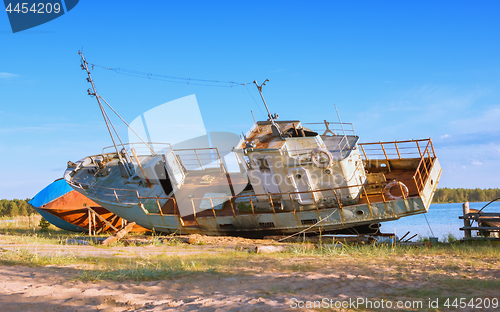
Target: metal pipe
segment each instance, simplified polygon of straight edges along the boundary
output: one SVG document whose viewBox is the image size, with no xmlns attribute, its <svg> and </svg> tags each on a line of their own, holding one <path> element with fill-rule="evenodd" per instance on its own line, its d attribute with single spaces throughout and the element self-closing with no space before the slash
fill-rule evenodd
<svg viewBox="0 0 500 312">
<path fill-rule="evenodd" d="M 253 216 L 254 215 L 255 215 L 254 207 L 253 202 L 251 196 L 252 195 L 248 195 L 250 202 Z"/>
<path fill-rule="evenodd" d="M 237 217 L 236 216 L 234 208 L 232 201 L 232 198 L 229 199 L 229 200 L 231 208 L 233 213 L 233 217 Z"/>
<path fill-rule="evenodd" d="M 362 150 L 366 160 L 368 160 L 366 153 L 364 149 L 363 145 L 360 144 L 360 146 Z"/>
<path fill-rule="evenodd" d="M 293 208 L 294 214 L 296 214 L 296 210 L 295 206 L 293 202 L 292 194 L 290 192 L 289 194 L 290 200 Z"/>
<path fill-rule="evenodd" d="M 433 154 L 434 158 L 435 157 L 435 153 L 433 145 L 431 138 L 429 138 L 429 140 Z"/>
<path fill-rule="evenodd" d="M 196 156 L 199 163 L 201 169 L 204 170 L 203 166 L 202 165 L 198 155 L 196 151 L 196 149 L 194 149 L 194 152 Z"/>
<path fill-rule="evenodd" d="M 262 93 L 262 86 L 264 86 L 267 81 L 268 83 L 269 79 L 267 79 L 259 86 L 256 80 L 254 80 L 254 82 L 258 89 L 266 109 L 268 113 L 269 121 L 270 119 L 271 123 L 276 129 L 281 137 L 283 135 L 281 130 L 275 121 L 269 110 Z"/>
<path fill-rule="evenodd" d="M 119 203 L 120 203 L 119 199 L 116 193 L 116 190 L 113 190 L 115 196 L 118 204 Z"/>
<path fill-rule="evenodd" d="M 274 123 L 274 120 L 269 110 L 262 93 L 262 86 L 266 84 L 265 83 L 269 81 L 269 79 L 267 79 L 262 83 L 263 84 L 259 86 L 256 80 L 254 80 L 254 82 L 258 89 L 261 97 L 265 106 L 266 109 L 268 113 L 268 116 L 273 123 Z"/>
<path fill-rule="evenodd" d="M 401 184 L 402 184 L 399 180 L 398 183 L 402 196 L 405 201 L 406 197 L 405 195 Z"/>
<path fill-rule="evenodd" d="M 273 201 L 272 202 L 272 197 L 270 194 L 269 197 L 272 209 L 274 214 L 276 214 Z"/>
<path fill-rule="evenodd" d="M 211 207 L 212 209 L 214 218 L 217 224 L 216 214 L 213 204 L 213 202 L 211 198 L 210 199 Z"/>
<path fill-rule="evenodd" d="M 139 160 L 135 151 L 136 150 L 132 148 L 131 150 L 134 157 L 139 167 L 141 172 L 145 179 L 150 189 L 151 187 L 152 189 L 152 185 L 151 183 L 147 177 L 146 173 Z"/>
<path fill-rule="evenodd" d="M 399 150 L 397 146 L 397 141 L 394 142 L 397 153 L 400 160 L 401 160 L 401 156 Z"/>
<path fill-rule="evenodd" d="M 384 147 L 382 142 L 380 142 L 381 147 L 383 151 L 385 157 L 388 162 L 389 160 Z"/>
<path fill-rule="evenodd" d="M 193 214 L 196 222 L 196 214 L 194 202 L 193 198 L 191 198 L 192 206 L 193 210 Z"/>
<path fill-rule="evenodd" d="M 365 185 L 362 185 L 363 191 L 365 195 L 367 200 L 368 208 L 370 212 L 372 219 L 374 219 L 374 216 L 373 211 L 371 207 L 371 204 L 369 200 L 368 195 L 364 186 Z"/>
</svg>

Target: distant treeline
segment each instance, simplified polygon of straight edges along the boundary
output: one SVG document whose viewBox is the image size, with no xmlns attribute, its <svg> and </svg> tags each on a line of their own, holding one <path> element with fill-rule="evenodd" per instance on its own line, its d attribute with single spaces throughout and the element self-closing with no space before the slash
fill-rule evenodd
<svg viewBox="0 0 500 312">
<path fill-rule="evenodd" d="M 17 199 L 9 200 L 3 198 L 0 202 L 0 217 L 27 216 L 31 214 L 36 214 L 37 212 L 28 203 L 30 199 L 21 200 Z"/>
<path fill-rule="evenodd" d="M 453 188 L 438 188 L 435 193 L 433 199 L 433 203 L 450 203 L 473 202 L 486 202 L 500 197 L 500 189 L 497 188 L 493 189 L 481 189 L 477 188 L 475 189 Z"/>
</svg>

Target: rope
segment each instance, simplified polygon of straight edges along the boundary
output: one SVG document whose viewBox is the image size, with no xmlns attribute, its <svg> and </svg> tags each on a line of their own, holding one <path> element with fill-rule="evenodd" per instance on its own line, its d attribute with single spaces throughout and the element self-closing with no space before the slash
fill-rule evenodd
<svg viewBox="0 0 500 312">
<path fill-rule="evenodd" d="M 257 102 L 251 93 L 247 85 L 245 85 L 245 87 L 251 97 L 259 110 L 261 114 L 265 117 L 265 115 L 261 109 Z"/>
<path fill-rule="evenodd" d="M 288 236 L 277 241 L 279 242 L 287 239 L 292 237 L 303 233 L 316 226 L 323 221 L 329 218 L 337 210 L 333 210 L 326 218 L 321 219 L 317 222 L 309 227 L 303 230 Z"/>
<path fill-rule="evenodd" d="M 432 235 L 432 237 L 435 237 L 430 225 L 426 216 L 426 214 L 424 214 L 424 216 L 426 220 L 427 223 Z"/>
<path fill-rule="evenodd" d="M 490 204 L 495 201 L 500 200 L 500 196 L 499 198 L 497 198 L 491 201 L 481 208 L 478 212 L 479 213 L 480 212 Z"/>
<path fill-rule="evenodd" d="M 489 205 L 495 201 L 500 200 L 500 196 L 499 198 L 494 199 L 489 202 L 478 211 L 478 214 L 485 208 Z M 470 223 L 472 224 L 475 220 L 474 220 Z M 479 224 L 479 221 L 476 222 Z"/>
</svg>

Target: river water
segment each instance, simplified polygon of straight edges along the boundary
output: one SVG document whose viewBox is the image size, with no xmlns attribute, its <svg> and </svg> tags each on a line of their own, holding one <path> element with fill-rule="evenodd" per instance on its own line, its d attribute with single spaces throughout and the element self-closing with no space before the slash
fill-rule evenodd
<svg viewBox="0 0 500 312">
<path fill-rule="evenodd" d="M 448 234 L 452 234 L 455 238 L 459 239 L 464 237 L 464 233 L 458 229 L 464 225 L 463 220 L 459 219 L 459 216 L 463 215 L 462 203 L 451 203 L 447 204 L 431 204 L 427 214 L 420 214 L 399 219 L 400 220 L 385 222 L 382 223 L 381 232 L 386 233 L 394 233 L 395 230 L 397 236 L 401 237 L 409 231 L 411 232 L 405 239 L 417 234 L 421 237 L 438 237 L 441 242 Z M 500 202 L 497 201 L 492 203 L 485 208 L 482 212 L 500 212 Z M 470 202 L 469 208 L 480 209 L 488 202 Z M 418 236 L 411 240 L 414 241 L 419 237 Z M 427 216 L 428 225 L 424 216 Z M 432 230 L 433 234 L 429 228 L 429 224 Z M 473 237 L 475 235 L 473 230 Z"/>
</svg>

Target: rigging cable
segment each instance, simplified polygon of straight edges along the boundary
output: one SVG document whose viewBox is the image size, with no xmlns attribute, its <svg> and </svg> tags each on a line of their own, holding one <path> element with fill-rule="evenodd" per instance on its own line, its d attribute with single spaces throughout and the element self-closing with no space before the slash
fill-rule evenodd
<svg viewBox="0 0 500 312">
<path fill-rule="evenodd" d="M 424 213 L 424 216 L 430 230 L 433 238 L 434 237 L 435 237 L 431 227 L 426 216 L 426 213 Z"/>
<path fill-rule="evenodd" d="M 478 211 L 478 213 L 480 212 L 490 204 L 495 201 L 500 200 L 500 196 L 499 198 L 497 198 L 489 202 Z"/>
<path fill-rule="evenodd" d="M 90 64 L 92 68 L 96 67 L 112 71 L 116 73 L 134 77 L 142 78 L 146 78 L 152 80 L 162 81 L 174 83 L 187 84 L 199 86 L 220 87 L 231 87 L 245 86 L 246 89 L 259 110 L 262 116 L 266 116 L 249 90 L 247 85 L 253 82 L 244 83 L 229 81 L 215 80 L 203 79 L 189 78 L 155 74 L 133 70 L 121 68 L 113 68 L 96 64 Z M 230 84 L 228 85 L 221 85 L 223 84 Z"/>
<path fill-rule="evenodd" d="M 328 216 L 322 219 L 321 219 L 314 224 L 300 231 L 290 235 L 284 238 L 278 240 L 278 242 L 280 242 L 287 239 L 303 233 L 304 233 L 312 228 L 316 226 L 322 222 L 326 220 L 331 216 L 334 215 L 332 214 L 338 210 L 333 210 Z"/>
<path fill-rule="evenodd" d="M 259 110 L 264 117 L 265 115 L 255 99 L 248 88 L 248 87 L 246 84 L 245 87 L 251 97 Z"/>
<path fill-rule="evenodd" d="M 500 200 L 500 196 L 499 198 L 494 199 L 489 202 L 484 206 L 477 212 L 478 214 L 479 215 L 484 208 L 485 208 L 492 203 L 498 200 Z M 479 226 L 479 219 L 478 221 L 475 220 L 474 220 L 471 223 L 471 224 L 475 221 L 478 223 Z"/>
</svg>

